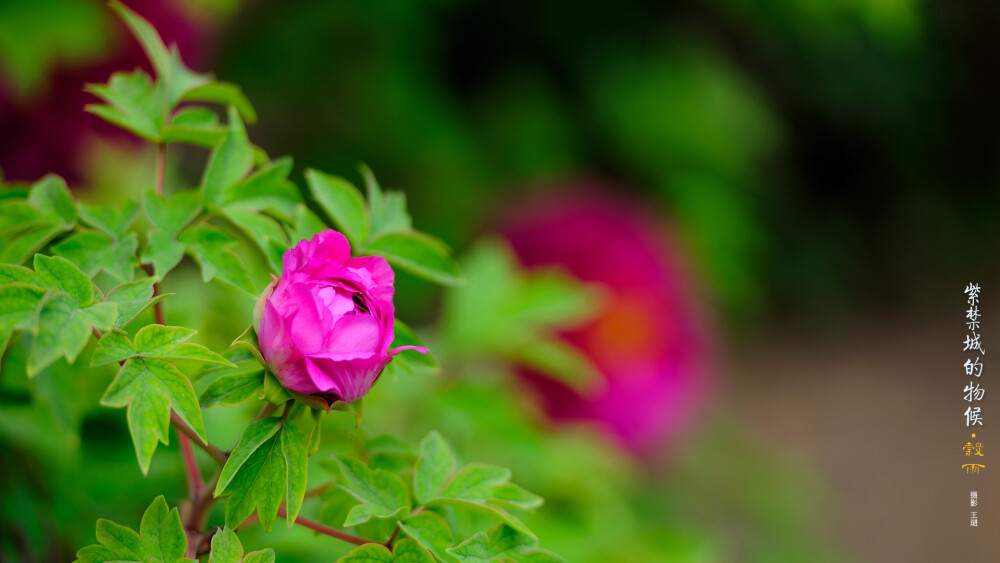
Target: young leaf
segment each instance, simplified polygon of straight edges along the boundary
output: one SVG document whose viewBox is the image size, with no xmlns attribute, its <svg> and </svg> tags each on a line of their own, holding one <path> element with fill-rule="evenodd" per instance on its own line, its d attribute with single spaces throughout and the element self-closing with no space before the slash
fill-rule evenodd
<svg viewBox="0 0 1000 563">
<path fill-rule="evenodd" d="M 308 185 L 313 196 L 324 210 L 348 238 L 353 248 L 361 248 L 367 239 L 369 232 L 369 217 L 363 196 L 351 183 L 342 178 L 325 174 L 313 169 L 307 169 L 305 174 Z"/>
<path fill-rule="evenodd" d="M 348 554 L 338 559 L 336 563 L 393 563 L 395 560 L 394 556 L 385 546 L 377 544 L 366 544 L 355 549 Z"/>
<path fill-rule="evenodd" d="M 9 264 L 0 264 L 0 285 L 12 283 L 21 283 L 38 287 L 42 287 L 34 271 L 22 266 Z"/>
<path fill-rule="evenodd" d="M 147 325 L 138 331 L 135 338 L 135 348 L 138 354 L 144 357 L 191 360 L 214 364 L 236 367 L 237 366 L 222 356 L 200 345 L 185 342 L 198 332 L 189 328 L 158 325 Z"/>
<path fill-rule="evenodd" d="M 416 463 L 414 473 L 414 494 L 418 503 L 423 504 L 433 500 L 444 487 L 455 468 L 456 463 L 448 445 L 438 432 L 434 431 L 424 438 L 420 445 L 420 455 Z"/>
<path fill-rule="evenodd" d="M 501 467 L 478 463 L 472 463 L 462 468 L 447 485 L 441 493 L 443 497 L 466 500 L 476 502 L 485 501 L 491 498 L 494 487 L 509 481 L 511 474 L 509 469 Z"/>
<path fill-rule="evenodd" d="M 153 226 L 171 236 L 177 235 L 184 227 L 198 216 L 201 206 L 201 194 L 195 191 L 190 191 L 177 193 L 168 200 L 162 195 L 151 190 L 146 192 L 145 203 L 145 210 Z"/>
<path fill-rule="evenodd" d="M 286 503 L 287 519 L 289 528 L 293 523 L 303 500 L 306 482 L 306 465 L 307 461 L 305 437 L 293 424 L 276 417 L 271 417 L 255 422 L 248 427 L 224 466 L 214 493 L 216 497 L 228 496 L 225 518 L 227 525 L 234 526 L 240 524 L 256 510 L 265 531 L 271 531 L 280 504 Z"/>
<path fill-rule="evenodd" d="M 103 519 L 98 520 L 96 534 L 99 545 L 93 545 L 83 548 L 77 552 L 77 563 L 102 563 L 107 561 L 126 562 L 145 562 L 156 561 L 164 563 L 174 563 L 186 560 L 187 540 L 177 508 L 169 509 L 163 496 L 158 496 L 147 509 L 142 518 L 138 534 L 131 529 Z"/>
<path fill-rule="evenodd" d="M 227 406 L 239 404 L 255 396 L 262 388 L 264 379 L 262 370 L 257 369 L 253 371 L 223 375 L 211 383 L 202 393 L 200 400 L 202 408 L 207 408 L 216 404 Z"/>
<path fill-rule="evenodd" d="M 118 330 L 112 330 L 107 333 L 100 339 L 98 347 L 94 353 L 91 365 L 96 366 L 114 362 L 120 362 L 130 358 L 134 357 L 138 354 L 133 344 L 126 333 Z"/>
<path fill-rule="evenodd" d="M 5 349 L 11 335 L 15 330 L 30 330 L 37 322 L 38 313 L 45 291 L 39 288 L 19 283 L 14 283 L 0 286 L 0 355 Z"/>
<path fill-rule="evenodd" d="M 230 107 L 228 112 L 229 118 L 229 132 L 212 152 L 202 180 L 202 187 L 205 203 L 218 203 L 226 189 L 242 180 L 251 169 L 253 164 L 253 152 L 247 137 L 243 123 L 234 107 Z"/>
<path fill-rule="evenodd" d="M 28 201 L 34 205 L 46 220 L 65 225 L 70 225 L 76 222 L 78 214 L 75 202 L 64 180 L 56 175 L 50 173 L 34 184 L 30 189 L 28 195 Z"/>
<path fill-rule="evenodd" d="M 213 536 L 211 543 L 211 551 L 209 555 L 209 563 L 275 563 L 275 552 L 270 548 L 263 550 L 247 553 L 244 557 L 244 549 L 234 531 L 228 527 L 224 527 Z"/>
<path fill-rule="evenodd" d="M 398 476 L 382 469 L 372 470 L 360 461 L 347 457 L 337 457 L 341 473 L 345 481 L 339 486 L 363 503 L 351 509 L 344 524 L 346 526 L 351 526 L 365 522 L 372 517 L 385 518 L 395 518 L 405 514 L 410 508 L 409 493 L 406 486 Z"/>
<path fill-rule="evenodd" d="M 79 207 L 79 216 L 83 221 L 116 239 L 120 239 L 127 231 L 138 215 L 139 209 L 138 203 L 130 200 L 120 209 L 107 205 L 100 205 L 81 203 Z"/>
<path fill-rule="evenodd" d="M 141 262 L 145 264 L 152 264 L 154 272 L 158 277 L 162 278 L 180 262 L 183 257 L 186 246 L 178 241 L 171 235 L 161 230 L 157 229 L 148 232 L 148 244 L 141 257 Z"/>
<path fill-rule="evenodd" d="M 238 242 L 220 229 L 207 226 L 200 226 L 180 234 L 179 241 L 187 245 L 202 268 L 202 280 L 207 282 L 216 277 L 254 296 L 258 295 L 257 290 L 245 265 L 231 249 Z"/>
<path fill-rule="evenodd" d="M 51 257 L 38 254 L 34 259 L 35 283 L 40 286 L 60 289 L 73 298 L 80 307 L 84 307 L 93 303 L 93 287 L 90 280 L 83 271 L 66 259 L 58 257 Z"/>
<path fill-rule="evenodd" d="M 458 266 L 451 257 L 443 244 L 430 236 L 415 231 L 386 233 L 370 241 L 365 248 L 364 253 L 384 256 L 390 262 L 419 276 L 444 285 L 460 285 L 463 280 Z"/>
<path fill-rule="evenodd" d="M 161 359 L 137 357 L 127 361 L 110 385 L 101 399 L 102 406 L 121 408 L 128 407 L 127 418 L 140 466 L 144 474 L 148 473 L 149 464 L 158 442 L 169 443 L 170 410 L 176 411 L 180 418 L 192 428 L 202 440 L 207 440 L 200 410 L 195 393 L 189 380 L 171 363 Z"/>
<path fill-rule="evenodd" d="M 130 73 L 118 72 L 112 75 L 107 85 L 88 84 L 84 90 L 104 100 L 108 105 L 88 104 L 84 109 L 115 125 L 126 129 L 140 137 L 151 142 L 161 142 L 161 133 L 166 115 L 166 109 L 162 85 L 154 85 L 148 74 L 140 70 L 136 70 Z"/>
<path fill-rule="evenodd" d="M 36 227 L 28 228 L 6 244 L 0 255 L 0 261 L 15 264 L 20 264 L 41 250 L 47 243 L 66 230 L 68 227 L 46 223 Z"/>
<path fill-rule="evenodd" d="M 135 253 L 137 246 L 137 236 L 134 232 L 119 240 L 115 240 L 105 234 L 95 231 L 81 231 L 63 240 L 52 248 L 53 253 L 69 260 L 81 268 L 88 276 L 92 277 L 102 270 L 120 280 L 131 281 L 136 265 Z"/>
<path fill-rule="evenodd" d="M 169 80 L 170 72 L 170 56 L 166 47 L 156 30 L 150 23 L 117 0 L 112 0 L 109 5 L 118 15 L 128 27 L 134 36 L 138 39 L 156 71 L 159 76 Z"/>
<path fill-rule="evenodd" d="M 176 113 L 162 133 L 162 140 L 166 143 L 188 143 L 205 147 L 215 147 L 230 130 L 219 125 L 218 115 L 209 109 L 200 107 L 191 107 L 183 109 Z"/>
<path fill-rule="evenodd" d="M 293 246 L 302 240 L 310 239 L 316 234 L 326 229 L 326 225 L 311 211 L 303 204 L 299 204 L 297 207 L 295 225 L 295 231 L 291 242 Z"/>
<path fill-rule="evenodd" d="M 383 192 L 370 168 L 364 164 L 360 164 L 358 168 L 365 180 L 371 217 L 371 231 L 370 238 L 376 238 L 383 233 L 398 231 L 409 231 L 412 227 L 412 221 L 407 211 L 405 193 L 396 191 Z"/>
<path fill-rule="evenodd" d="M 434 558 L 418 544 L 410 539 L 403 539 L 397 542 L 391 553 L 384 545 L 374 543 L 361 546 L 337 560 L 337 563 L 434 563 Z"/>
<path fill-rule="evenodd" d="M 446 551 L 463 563 L 486 563 L 506 557 L 517 559 L 519 555 L 528 551 L 537 545 L 537 539 L 521 533 L 517 530 L 502 523 L 486 532 L 480 532 L 455 547 L 450 548 Z"/>
<path fill-rule="evenodd" d="M 290 220 L 295 214 L 297 205 L 302 199 L 298 189 L 288 178 L 292 170 L 293 164 L 291 157 L 283 157 L 267 164 L 240 183 L 227 189 L 222 196 L 220 203 L 225 206 L 238 203 L 238 208 L 249 211 L 259 211 L 263 209 L 271 209 L 282 215 L 284 219 Z"/>
<path fill-rule="evenodd" d="M 245 122 L 252 124 L 257 121 L 257 116 L 252 105 L 242 92 L 238 86 L 230 83 L 215 81 L 188 90 L 181 95 L 181 101 L 194 101 L 215 103 L 227 106 L 235 107 Z"/>
<path fill-rule="evenodd" d="M 161 294 L 154 297 L 154 285 L 158 280 L 154 276 L 131 282 L 125 283 L 114 288 L 107 295 L 107 301 L 117 303 L 118 307 L 118 314 L 114 324 L 114 328 L 121 328 L 125 326 L 143 311 L 163 299 L 174 294 Z"/>
<path fill-rule="evenodd" d="M 45 299 L 39 313 L 38 323 L 29 355 L 27 370 L 29 376 L 33 376 L 61 357 L 65 357 L 68 363 L 73 363 L 88 342 L 94 329 L 105 330 L 110 329 L 117 314 L 115 303 L 98 303 L 81 308 L 76 299 L 63 292 L 56 292 Z"/>
<path fill-rule="evenodd" d="M 426 511 L 421 511 L 412 515 L 400 523 L 402 530 L 411 538 L 417 542 L 441 561 L 445 563 L 453 563 L 458 560 L 446 551 L 453 543 L 453 535 L 448 525 L 443 518 L 434 512 Z"/>
</svg>

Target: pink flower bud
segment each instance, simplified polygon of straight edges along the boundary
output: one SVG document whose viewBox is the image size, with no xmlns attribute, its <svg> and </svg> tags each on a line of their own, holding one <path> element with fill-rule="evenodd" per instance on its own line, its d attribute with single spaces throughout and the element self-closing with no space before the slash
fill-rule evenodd
<svg viewBox="0 0 1000 563">
<path fill-rule="evenodd" d="M 283 255 L 283 276 L 270 286 L 258 303 L 259 317 L 258 336 L 261 353 L 278 379 L 286 388 L 304 394 L 318 394 L 332 400 L 352 402 L 367 394 L 393 355 L 407 348 L 426 353 L 428 349 L 410 346 L 389 350 L 394 337 L 393 271 L 384 258 L 377 256 L 352 258 L 348 241 L 342 234 L 332 230 L 327 230 L 297 244 Z"/>
</svg>

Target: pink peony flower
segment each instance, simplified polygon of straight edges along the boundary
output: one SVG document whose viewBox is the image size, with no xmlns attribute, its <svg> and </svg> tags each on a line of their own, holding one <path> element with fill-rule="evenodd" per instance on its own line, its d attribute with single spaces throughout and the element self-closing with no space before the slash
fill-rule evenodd
<svg viewBox="0 0 1000 563">
<path fill-rule="evenodd" d="M 271 369 L 286 388 L 304 394 L 318 394 L 332 400 L 352 402 L 367 394 L 394 354 L 410 348 L 426 354 L 427 349 L 411 346 L 389 349 L 394 337 L 393 271 L 384 258 L 377 256 L 352 258 L 348 241 L 340 232 L 327 230 L 297 244 L 283 255 L 283 276 L 270 285 L 258 301 L 259 321 L 255 318 L 261 352 Z"/>
<path fill-rule="evenodd" d="M 707 348 L 693 293 L 689 290 L 678 252 L 668 245 L 664 234 L 651 226 L 640 211 L 598 191 L 569 193 L 519 210 L 505 232 L 525 266 L 559 265 L 580 280 L 604 284 L 609 300 L 602 313 L 588 325 L 562 335 L 586 354 L 605 377 L 607 384 L 596 396 L 582 396 L 569 387 L 537 373 L 526 372 L 525 378 L 539 397 L 545 412 L 555 421 L 593 421 L 603 426 L 634 452 L 648 450 L 680 432 L 706 394 L 709 377 Z"/>
</svg>

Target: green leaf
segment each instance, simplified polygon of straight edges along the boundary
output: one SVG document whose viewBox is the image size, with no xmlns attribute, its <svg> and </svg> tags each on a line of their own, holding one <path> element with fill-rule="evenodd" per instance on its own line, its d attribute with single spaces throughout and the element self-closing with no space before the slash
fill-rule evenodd
<svg viewBox="0 0 1000 563">
<path fill-rule="evenodd" d="M 205 203 L 218 203 L 225 190 L 241 181 L 250 171 L 253 164 L 253 152 L 241 119 L 235 108 L 230 107 L 228 112 L 229 118 L 229 132 L 212 152 L 202 180 L 202 187 Z"/>
<path fill-rule="evenodd" d="M 100 205 L 81 203 L 79 207 L 79 216 L 86 223 L 117 239 L 121 238 L 127 231 L 133 223 L 138 215 L 139 209 L 138 203 L 134 201 L 129 201 L 120 209 L 107 205 Z"/>
<path fill-rule="evenodd" d="M 38 287 L 42 287 L 33 271 L 23 266 L 7 264 L 0 264 L 0 285 L 4 285 L 10 283 L 21 283 Z"/>
<path fill-rule="evenodd" d="M 463 563 L 489 563 L 504 557 L 515 557 L 526 552 L 537 545 L 537 539 L 526 535 L 507 525 L 502 524 L 491 529 L 487 532 L 480 532 L 455 547 L 450 548 L 446 551 Z"/>
<path fill-rule="evenodd" d="M 118 72 L 113 74 L 107 85 L 90 84 L 85 87 L 86 91 L 102 99 L 107 105 L 88 104 L 84 109 L 151 142 L 161 142 L 160 130 L 163 128 L 166 112 L 162 89 L 154 85 L 149 76 L 141 70 L 136 70 L 130 73 Z"/>
<path fill-rule="evenodd" d="M 248 351 L 257 359 L 261 366 L 267 367 L 267 364 L 259 350 L 259 345 L 256 332 L 253 325 L 251 325 L 229 345 L 231 349 L 242 349 Z"/>
<path fill-rule="evenodd" d="M 420 455 L 415 465 L 413 490 L 418 503 L 424 504 L 436 498 L 445 485 L 455 469 L 456 463 L 453 455 L 446 441 L 434 430 L 420 443 Z"/>
<path fill-rule="evenodd" d="M 173 109 L 181 100 L 185 93 L 211 83 L 214 78 L 211 74 L 193 72 L 182 62 L 176 44 L 170 46 L 170 72 L 168 80 L 168 99 L 170 108 Z"/>
<path fill-rule="evenodd" d="M 524 553 L 517 558 L 517 563 L 563 563 L 563 559 L 555 554 L 545 550 L 536 550 L 538 549 Z"/>
<path fill-rule="evenodd" d="M 286 518 L 289 530 L 294 523 L 302 506 L 307 483 L 308 445 L 304 434 L 295 426 L 290 423 L 286 423 L 280 434 L 281 445 L 287 470 L 286 489 Z"/>
<path fill-rule="evenodd" d="M 491 495 L 490 502 L 500 505 L 523 510 L 533 510 L 541 506 L 544 503 L 543 498 L 528 491 L 513 483 L 504 483 L 493 488 Z"/>
<path fill-rule="evenodd" d="M 135 338 L 135 347 L 140 356 L 173 359 L 182 359 L 235 367 L 237 366 L 217 353 L 213 352 L 201 345 L 185 342 L 198 332 L 189 328 L 158 325 L 147 325 L 139 330 Z"/>
<path fill-rule="evenodd" d="M 117 303 L 118 309 L 118 314 L 114 324 L 114 328 L 121 328 L 125 326 L 146 309 L 163 299 L 174 294 L 162 294 L 154 296 L 154 285 L 158 280 L 155 276 L 122 284 L 112 289 L 107 296 L 107 301 Z"/>
<path fill-rule="evenodd" d="M 293 246 L 303 240 L 311 239 L 316 234 L 326 229 L 326 225 L 311 211 L 303 204 L 298 204 L 295 223 L 295 231 L 291 246 Z"/>
<path fill-rule="evenodd" d="M 23 199 L 5 199 L 0 202 L 0 236 L 5 238 L 27 228 L 47 223 L 37 207 Z"/>
<path fill-rule="evenodd" d="M 407 210 L 405 194 L 397 191 L 383 192 L 370 168 L 361 163 L 358 168 L 365 180 L 371 217 L 371 231 L 370 238 L 376 238 L 383 233 L 398 231 L 409 231 L 412 227 L 412 222 Z"/>
<path fill-rule="evenodd" d="M 117 0 L 112 0 L 108 5 L 114 10 L 127 26 L 133 35 L 138 39 L 157 73 L 161 77 L 165 77 L 168 81 L 171 71 L 170 56 L 161 38 L 155 29 L 149 22 L 121 3 Z"/>
<path fill-rule="evenodd" d="M 138 352 L 126 333 L 118 330 L 113 330 L 103 335 L 99 342 L 98 348 L 95 350 L 91 365 L 94 366 L 102 365 L 113 362 L 120 362 L 136 356 Z"/>
<path fill-rule="evenodd" d="M 103 519 L 98 520 L 96 534 L 99 545 L 92 545 L 77 551 L 77 563 L 102 563 L 107 561 L 122 562 L 149 562 L 174 563 L 186 560 L 187 540 L 177 508 L 170 509 L 162 495 L 156 498 L 143 515 L 138 534 L 131 529 Z"/>
<path fill-rule="evenodd" d="M 149 464 L 158 442 L 169 443 L 170 410 L 174 410 L 197 434 L 202 440 L 207 440 L 200 410 L 195 393 L 189 380 L 171 363 L 162 359 L 138 357 L 127 361 L 110 385 L 101 399 L 102 406 L 121 408 L 128 407 L 127 418 L 140 466 L 144 474 L 148 473 Z"/>
<path fill-rule="evenodd" d="M 244 549 L 234 531 L 228 527 L 224 527 L 213 536 L 211 544 L 211 551 L 209 555 L 209 563 L 275 563 L 275 552 L 269 548 L 264 550 L 249 552 L 244 557 Z"/>
<path fill-rule="evenodd" d="M 209 563 L 242 563 L 244 550 L 242 545 L 234 531 L 228 527 L 224 527 L 213 536 L 211 543 L 211 551 L 209 557 Z"/>
<path fill-rule="evenodd" d="M 200 226 L 185 232 L 180 236 L 179 240 L 187 245 L 202 268 L 202 280 L 207 282 L 216 277 L 248 293 L 253 296 L 257 296 L 257 290 L 245 265 L 231 249 L 238 242 L 220 229 L 207 226 Z"/>
<path fill-rule="evenodd" d="M 116 316 L 116 305 L 112 303 L 99 303 L 83 308 L 79 308 L 77 301 L 67 293 L 57 292 L 45 298 L 39 313 L 38 323 L 29 355 L 27 368 L 28 376 L 33 376 L 61 357 L 65 357 L 68 363 L 73 363 L 88 342 L 94 328 L 101 330 L 109 330 Z"/>
<path fill-rule="evenodd" d="M 174 115 L 169 124 L 162 132 L 162 141 L 168 143 L 189 143 L 195 145 L 207 147 L 214 147 L 222 141 L 223 137 L 227 135 L 229 130 L 219 125 L 218 115 L 210 109 L 199 107 L 192 107 L 183 109 Z"/>
<path fill-rule="evenodd" d="M 296 214 L 296 206 L 302 199 L 299 190 L 288 178 L 293 166 L 292 158 L 284 157 L 267 164 L 240 183 L 227 189 L 219 202 L 223 205 L 238 203 L 238 208 L 249 211 L 259 211 L 263 209 L 272 209 L 290 220 Z"/>
<path fill-rule="evenodd" d="M 476 502 L 485 501 L 491 498 L 494 487 L 509 481 L 511 474 L 509 469 L 501 467 L 478 463 L 472 463 L 462 468 L 447 485 L 441 493 L 442 497 L 466 500 Z"/>
<path fill-rule="evenodd" d="M 180 192 L 172 196 L 169 201 L 162 195 L 151 190 L 146 192 L 145 203 L 145 210 L 153 226 L 171 236 L 175 236 L 189 223 L 197 217 L 201 209 L 201 194 L 195 191 Z"/>
<path fill-rule="evenodd" d="M 293 523 L 302 502 L 305 489 L 307 457 L 305 439 L 301 432 L 291 422 L 282 423 L 281 418 L 271 417 L 255 422 L 248 427 L 224 466 L 214 493 L 216 497 L 229 496 L 226 507 L 226 524 L 232 526 L 240 524 L 256 510 L 265 531 L 271 531 L 280 504 L 286 502 L 289 528 Z"/>
<path fill-rule="evenodd" d="M 410 539 L 403 539 L 397 542 L 392 552 L 380 544 L 365 544 L 337 560 L 338 563 L 434 563 L 434 558 L 418 544 Z"/>
<path fill-rule="evenodd" d="M 385 546 L 376 544 L 367 544 L 357 548 L 346 555 L 338 559 L 336 563 L 391 563 L 395 560 L 394 556 Z"/>
<path fill-rule="evenodd" d="M 75 202 L 64 180 L 56 175 L 50 173 L 34 184 L 29 190 L 28 199 L 41 213 L 46 220 L 67 225 L 75 223 L 77 219 L 78 213 Z"/>
<path fill-rule="evenodd" d="M 182 101 L 195 101 L 217 103 L 222 105 L 235 107 L 245 122 L 253 124 L 257 121 L 257 116 L 252 105 L 242 92 L 238 86 L 230 83 L 216 81 L 185 91 L 181 98 Z"/>
<path fill-rule="evenodd" d="M 516 352 L 516 356 L 523 364 L 549 376 L 554 379 L 563 383 L 584 394 L 593 392 L 604 384 L 604 380 L 599 370 L 584 353 L 569 343 L 555 339 L 537 339 L 527 343 Z"/>
<path fill-rule="evenodd" d="M 37 323 L 39 310 L 45 290 L 20 283 L 13 283 L 0 286 L 0 356 L 5 350 L 10 337 L 15 330 L 31 330 Z"/>
<path fill-rule="evenodd" d="M 148 244 L 141 257 L 141 262 L 145 264 L 152 264 L 155 273 L 158 277 L 162 278 L 180 262 L 183 257 L 186 246 L 164 231 L 158 229 L 148 232 Z"/>
<path fill-rule="evenodd" d="M 211 383 L 202 393 L 199 401 L 203 409 L 216 404 L 224 406 L 230 406 L 242 403 L 256 395 L 261 391 L 263 384 L 263 371 L 258 369 L 250 372 L 234 373 L 221 376 Z"/>
<path fill-rule="evenodd" d="M 47 223 L 34 227 L 28 228 L 6 244 L 0 255 L 0 261 L 9 263 L 20 264 L 41 250 L 47 243 L 66 230 L 67 227 Z"/>
<path fill-rule="evenodd" d="M 313 196 L 324 210 L 348 238 L 353 248 L 360 249 L 367 239 L 369 232 L 369 221 L 368 212 L 362 195 L 353 184 L 342 178 L 325 174 L 313 169 L 307 169 L 305 174 L 308 185 Z"/>
<path fill-rule="evenodd" d="M 81 268 L 91 278 L 102 270 L 120 280 L 131 281 L 137 262 L 135 256 L 137 245 L 137 236 L 134 232 L 119 240 L 114 240 L 107 235 L 97 231 L 81 231 L 63 240 L 52 248 L 53 253 L 69 260 Z"/>
<path fill-rule="evenodd" d="M 276 405 L 280 405 L 292 399 L 293 398 L 270 371 L 265 371 L 264 382 L 263 387 L 258 396 L 261 400 L 266 400 Z"/>
<path fill-rule="evenodd" d="M 419 276 L 444 285 L 458 285 L 462 283 L 461 272 L 443 244 L 430 236 L 414 231 L 397 233 L 386 233 L 370 241 L 365 248 L 365 254 L 383 256 L 391 263 Z"/>
<path fill-rule="evenodd" d="M 59 257 L 51 257 L 38 254 L 34 259 L 35 283 L 42 287 L 50 287 L 62 290 L 75 300 L 78 305 L 82 307 L 93 303 L 93 287 L 90 280 L 83 271 L 66 259 Z"/>
<path fill-rule="evenodd" d="M 287 248 L 287 240 L 285 232 L 279 223 L 263 214 L 253 211 L 246 211 L 233 207 L 228 206 L 221 208 L 222 215 L 234 225 L 246 234 L 248 238 L 256 244 L 271 264 L 272 270 L 281 273 L 281 257 Z M 272 255 L 271 251 L 272 247 L 277 248 L 277 252 Z"/>
<path fill-rule="evenodd" d="M 452 563 L 458 560 L 446 551 L 453 544 L 453 535 L 448 525 L 443 518 L 434 512 L 422 511 L 412 515 L 400 523 L 400 527 L 407 535 L 433 554 L 442 562 Z"/>
<path fill-rule="evenodd" d="M 397 518 L 409 511 L 410 505 L 409 493 L 405 484 L 398 476 L 382 469 L 372 470 L 360 461 L 347 457 L 338 457 L 339 466 L 345 482 L 339 485 L 363 504 L 353 507 L 343 525 L 352 526 L 367 521 L 372 517 L 385 518 Z"/>
<path fill-rule="evenodd" d="M 438 365 L 434 360 L 430 353 L 425 354 L 412 350 L 405 350 L 393 357 L 393 362 L 400 362 L 407 366 L 407 368 L 416 367 L 420 367 L 430 369 L 437 369 Z M 390 346 L 390 349 L 406 346 L 423 346 L 422 342 L 412 330 L 412 329 L 396 317 L 393 327 L 394 333 L 394 338 Z"/>
</svg>

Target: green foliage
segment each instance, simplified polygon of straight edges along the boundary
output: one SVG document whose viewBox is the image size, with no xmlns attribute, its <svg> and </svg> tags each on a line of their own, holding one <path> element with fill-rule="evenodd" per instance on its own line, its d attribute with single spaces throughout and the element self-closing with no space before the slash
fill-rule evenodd
<svg viewBox="0 0 1000 563">
<path fill-rule="evenodd" d="M 86 87 L 101 101 L 86 110 L 158 146 L 154 186 L 138 185 L 130 198 L 114 204 L 76 201 L 63 179 L 51 175 L 28 187 L 0 191 L 0 341 L 8 364 L 22 370 L 2 383 L 18 382 L 31 401 L 52 411 L 47 427 L 0 404 L 0 437 L 15 435 L 37 448 L 51 442 L 49 427 L 78 434 L 86 410 L 95 406 L 126 409 L 125 417 L 140 472 L 152 481 L 163 478 L 150 466 L 158 445 L 169 443 L 172 424 L 177 430 L 191 491 L 182 515 L 159 496 L 144 514 L 138 532 L 103 519 L 97 523 L 97 544 L 79 550 L 78 561 L 191 561 L 207 554 L 212 563 L 274 563 L 273 549 L 246 553 L 235 531 L 257 520 L 268 533 L 280 514 L 290 527 L 300 518 L 307 496 L 309 456 L 362 431 L 362 400 L 347 404 L 286 390 L 265 364 L 252 325 L 222 354 L 192 339 L 198 326 L 212 347 L 231 337 L 210 324 L 190 324 L 198 292 L 185 293 L 169 318 L 185 326 L 166 325 L 160 284 L 186 276 L 185 255 L 198 265 L 203 283 L 217 279 L 255 298 L 262 281 L 281 274 L 282 256 L 291 245 L 328 227 L 317 211 L 348 236 L 355 255 L 380 255 L 396 266 L 441 284 L 457 285 L 463 277 L 445 244 L 413 228 L 402 192 L 383 191 L 368 168 L 361 166 L 366 195 L 344 179 L 308 169 L 305 175 L 313 201 L 307 202 L 292 180 L 292 158 L 272 159 L 250 142 L 244 122 L 254 122 L 257 114 L 237 87 L 186 68 L 175 46 L 167 47 L 151 25 L 117 0 L 110 5 L 139 41 L 155 72 L 117 72 L 105 84 Z M 337 483 L 323 483 L 324 513 L 366 536 L 399 534 L 385 544 L 367 543 L 342 561 L 458 562 L 453 552 L 481 536 L 453 533 L 454 515 L 479 512 L 516 529 L 524 545 L 534 545 L 534 534 L 507 509 L 531 510 L 542 500 L 510 482 L 510 470 L 477 463 L 459 468 L 450 446 L 434 431 L 416 449 L 393 437 L 371 439 L 361 456 L 339 455 L 331 466 Z M 199 186 L 191 190 L 165 184 L 165 161 L 174 142 L 211 149 Z M 252 423 L 240 422 L 241 438 L 229 452 L 210 443 L 203 408 L 226 420 L 242 416 L 241 406 L 252 401 L 260 411 Z M 407 372 L 437 368 L 433 358 L 404 351 L 392 364 Z M 393 347 L 421 345 L 416 333 L 395 319 Z M 225 497 L 223 528 L 209 538 L 212 503 Z M 347 414 L 353 429 L 323 429 L 333 410 Z M 204 460 L 190 451 L 196 445 L 220 468 L 211 481 L 201 474 Z M 90 362 L 76 362 L 95 335 Z M 489 534 L 488 550 L 507 541 Z M 84 385 L 97 387 L 77 397 L 69 397 Z M 204 107 L 202 103 L 221 104 L 227 111 Z M 241 294 L 247 313 L 251 303 Z"/>
<path fill-rule="evenodd" d="M 227 526 L 217 532 L 212 538 L 209 559 L 209 563 L 275 563 L 275 552 L 271 549 L 260 550 L 244 554 L 244 549 L 234 531 Z"/>
<path fill-rule="evenodd" d="M 460 269 L 451 257 L 449 250 L 444 243 L 429 235 L 412 229 L 410 217 L 406 210 L 405 196 L 398 192 L 383 192 L 369 169 L 363 164 L 360 169 L 366 181 L 368 196 L 367 204 L 361 193 L 355 186 L 345 179 L 313 170 L 305 171 L 310 192 L 326 213 L 348 238 L 356 253 L 384 256 L 390 263 L 429 280 L 445 285 L 459 285 L 463 281 Z"/>
<path fill-rule="evenodd" d="M 584 285 L 555 270 L 544 269 L 522 272 L 509 248 L 498 241 L 487 240 L 478 245 L 466 256 L 463 266 L 467 281 L 467 291 L 449 293 L 445 305 L 444 329 L 457 351 L 468 357 L 486 355 L 502 357 L 519 364 L 530 366 L 542 373 L 584 392 L 592 391 L 601 384 L 600 374 L 585 355 L 556 336 L 558 331 L 579 326 L 597 315 L 601 305 L 600 289 Z"/>
<path fill-rule="evenodd" d="M 142 516 L 138 533 L 129 528 L 104 519 L 98 520 L 96 534 L 99 545 L 93 545 L 80 549 L 77 554 L 77 563 L 103 563 L 107 561 L 144 563 L 155 561 L 170 563 L 189 561 L 185 556 L 188 543 L 177 508 L 169 509 L 164 496 L 158 496 Z"/>
<path fill-rule="evenodd" d="M 286 507 L 286 517 L 289 529 L 294 522 L 302 505 L 306 484 L 307 443 L 305 437 L 296 426 L 279 418 L 264 418 L 248 427 L 224 466 L 215 490 L 215 496 L 229 496 L 226 507 L 226 523 L 230 526 L 239 525 L 256 511 L 264 530 L 270 531 L 282 502 Z"/>
</svg>

